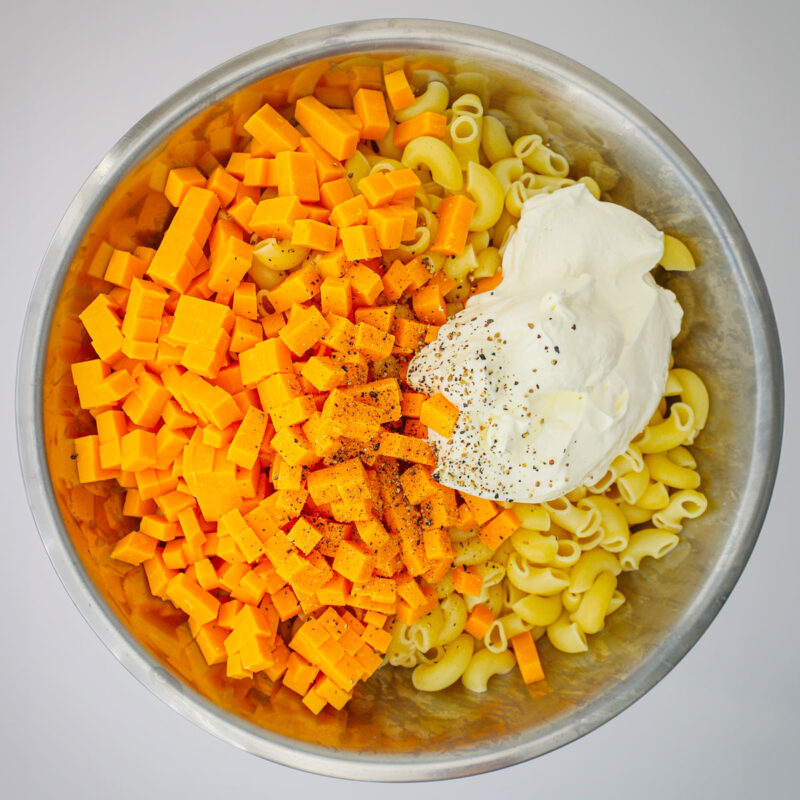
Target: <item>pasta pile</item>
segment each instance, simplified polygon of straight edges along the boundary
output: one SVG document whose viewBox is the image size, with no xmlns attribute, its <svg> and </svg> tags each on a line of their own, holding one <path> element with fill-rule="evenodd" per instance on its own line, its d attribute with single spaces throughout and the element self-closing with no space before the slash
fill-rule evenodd
<svg viewBox="0 0 800 800">
<path fill-rule="evenodd" d="M 707 507 L 695 461 L 688 447 L 706 423 L 710 401 L 702 380 L 692 370 L 671 368 L 664 398 L 647 427 L 612 464 L 607 473 L 596 485 L 580 487 L 561 498 L 541 504 L 508 504 L 523 525 L 493 553 L 472 531 L 450 529 L 457 553 L 453 564 L 473 567 L 484 580 L 479 597 L 458 594 L 447 579 L 437 586 L 439 606 L 412 626 L 394 621 L 388 663 L 413 669 L 413 685 L 421 691 L 435 691 L 461 679 L 465 687 L 476 692 L 486 691 L 490 676 L 507 673 L 516 665 L 508 644 L 519 632 L 530 631 L 535 641 L 545 636 L 556 649 L 570 654 L 588 651 L 587 635 L 602 631 L 606 618 L 624 604 L 625 596 L 617 587 L 619 574 L 638 570 L 644 557 L 662 558 L 678 545 L 684 521 L 701 516 Z M 489 622 L 481 627 L 469 624 L 474 617 Z"/>
<path fill-rule="evenodd" d="M 205 126 L 190 163 L 159 172 L 126 240 L 102 244 L 89 267 L 89 276 L 107 283 L 80 316 L 99 358 L 72 365 L 81 405 L 96 419 L 96 432 L 75 440 L 77 475 L 82 484 L 113 479 L 126 491 L 124 514 L 140 524 L 117 543 L 111 557 L 145 573 L 151 594 L 181 610 L 205 661 L 238 681 L 262 674 L 298 693 L 312 713 L 346 705 L 356 684 L 386 664 L 411 669 L 415 688 L 435 692 L 461 681 L 470 692 L 486 692 L 490 678 L 518 667 L 526 684 L 545 678 L 535 642 L 545 637 L 562 652 L 579 653 L 625 600 L 617 578 L 676 548 L 682 525 L 707 509 L 690 446 L 707 421 L 709 396 L 699 375 L 671 365 L 663 401 L 648 425 L 598 482 L 541 505 L 492 503 L 434 485 L 426 427 L 453 425 L 457 410 L 444 397 L 410 393 L 404 379 L 409 360 L 472 295 L 498 285 L 503 254 L 527 198 L 582 182 L 597 199 L 615 185 L 616 171 L 586 149 L 572 162 L 545 141 L 548 132 L 492 106 L 487 80 L 476 72 L 448 73 L 434 61 L 360 57 L 337 64 L 318 63 L 266 80 Z M 686 246 L 665 235 L 664 269 L 690 271 L 696 266 Z"/>
</svg>

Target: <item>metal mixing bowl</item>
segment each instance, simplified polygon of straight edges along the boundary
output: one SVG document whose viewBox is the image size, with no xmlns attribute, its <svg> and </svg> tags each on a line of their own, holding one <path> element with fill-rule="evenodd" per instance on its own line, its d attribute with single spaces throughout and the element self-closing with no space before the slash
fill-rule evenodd
<svg viewBox="0 0 800 800">
<path fill-rule="evenodd" d="M 142 119 L 111 150 L 78 193 L 59 226 L 38 274 L 25 321 L 18 371 L 17 419 L 19 450 L 29 501 L 43 542 L 64 585 L 84 617 L 127 669 L 154 693 L 184 716 L 236 746 L 283 764 L 332 776 L 379 780 L 427 780 L 478 773 L 530 759 L 577 738 L 610 719 L 650 689 L 680 660 L 714 618 L 740 575 L 758 535 L 773 486 L 781 440 L 783 389 L 778 336 L 767 293 L 755 257 L 729 206 L 698 162 L 656 118 L 609 82 L 561 55 L 512 36 L 460 24 L 414 20 L 384 20 L 343 24 L 314 30 L 271 43 L 231 60 L 192 82 Z M 676 347 L 679 364 L 696 369 L 706 379 L 713 403 L 710 421 L 695 447 L 710 503 L 708 514 L 684 527 L 681 545 L 667 557 L 623 578 L 622 588 L 629 601 L 580 657 L 557 654 L 544 644 L 548 681 L 527 688 L 513 674 L 498 680 L 487 696 L 472 695 L 459 687 L 434 695 L 416 693 L 402 670 L 383 669 L 345 713 L 313 720 L 279 694 L 254 711 L 250 700 L 219 705 L 191 686 L 180 660 L 166 655 L 171 638 L 183 643 L 181 628 L 162 624 L 163 650 L 154 638 L 144 645 L 131 631 L 120 596 L 98 589 L 82 543 L 96 531 L 95 522 L 69 506 L 47 468 L 52 442 L 46 440 L 43 412 L 59 391 L 57 377 L 47 377 L 47 357 L 69 340 L 54 311 L 76 297 L 68 277 L 86 234 L 122 180 L 153 153 L 168 135 L 199 113 L 260 78 L 317 59 L 369 52 L 430 54 L 454 62 L 459 69 L 482 74 L 496 105 L 505 106 L 526 130 L 539 130 L 577 161 L 593 152 L 604 176 L 622 175 L 610 195 L 689 243 L 700 265 L 696 273 L 663 275 L 659 278 L 677 293 L 686 311 L 685 329 Z"/>
</svg>

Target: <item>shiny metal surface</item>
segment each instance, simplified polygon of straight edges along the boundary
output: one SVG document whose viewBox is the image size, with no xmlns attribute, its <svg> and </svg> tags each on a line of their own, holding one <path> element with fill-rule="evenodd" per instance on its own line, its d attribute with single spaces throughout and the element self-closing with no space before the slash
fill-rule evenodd
<svg viewBox="0 0 800 800">
<path fill-rule="evenodd" d="M 377 780 L 430 780 L 487 771 L 529 759 L 572 741 L 616 715 L 660 680 L 694 644 L 724 603 L 755 544 L 774 482 L 782 430 L 783 388 L 778 336 L 757 262 L 730 208 L 696 160 L 657 119 L 614 86 L 571 60 L 528 42 L 488 30 L 450 23 L 412 20 L 380 20 L 322 28 L 280 40 L 233 59 L 191 83 L 146 116 L 117 143 L 86 182 L 65 214 L 42 264 L 29 305 L 19 358 L 17 397 L 18 445 L 29 501 L 45 547 L 70 596 L 94 630 L 132 674 L 182 715 L 238 747 L 286 765 L 333 776 Z M 370 682 L 341 725 L 295 737 L 290 711 L 277 710 L 261 727 L 219 707 L 188 686 L 136 640 L 92 582 L 70 538 L 49 478 L 42 422 L 45 359 L 55 303 L 85 232 L 117 184 L 173 131 L 192 116 L 261 77 L 313 60 L 355 52 L 406 52 L 443 54 L 462 68 L 487 75 L 493 96 L 528 130 L 540 130 L 575 158 L 592 147 L 623 176 L 611 196 L 648 217 L 653 223 L 690 241 L 701 267 L 692 275 L 672 274 L 663 279 L 685 306 L 687 324 L 676 348 L 679 364 L 697 369 L 708 383 L 712 401 L 711 421 L 695 447 L 710 502 L 709 514 L 685 526 L 682 544 L 664 560 L 648 566 L 620 586 L 631 601 L 592 642 L 589 653 L 575 657 L 548 653 L 548 682 L 528 688 L 508 675 L 483 699 L 457 688 L 440 695 L 419 695 L 396 670 Z"/>
</svg>

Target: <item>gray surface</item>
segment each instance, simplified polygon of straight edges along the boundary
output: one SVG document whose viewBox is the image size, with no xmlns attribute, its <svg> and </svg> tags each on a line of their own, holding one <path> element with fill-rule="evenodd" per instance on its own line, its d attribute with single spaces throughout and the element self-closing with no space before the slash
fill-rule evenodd
<svg viewBox="0 0 800 800">
<path fill-rule="evenodd" d="M 14 543 L 2 592 L 9 591 L 6 657 L 2 667 L 9 695 L 2 731 L 11 741 L 2 751 L 16 796 L 104 796 L 127 773 L 115 796 L 135 796 L 147 787 L 208 796 L 221 790 L 241 791 L 267 785 L 361 796 L 374 789 L 301 776 L 239 754 L 195 729 L 154 700 L 115 663 L 71 607 L 48 564 L 23 505 L 9 425 L 3 433 L 3 484 L 15 506 L 7 530 Z M 529 765 L 463 782 L 459 789 L 468 793 L 524 785 L 537 792 L 569 783 L 575 791 L 602 786 L 625 798 L 646 782 L 653 796 L 708 793 L 747 796 L 757 786 L 783 796 L 789 792 L 788 727 L 798 699 L 789 667 L 797 660 L 797 646 L 785 633 L 797 593 L 789 572 L 798 548 L 788 522 L 787 479 L 798 464 L 789 446 L 795 433 L 790 412 L 782 473 L 766 528 L 745 575 L 716 623 L 682 664 L 650 694 L 615 721 L 570 747 Z M 571 4 L 560 4 L 558 17 L 466 14 L 464 8 L 439 5 L 436 14 L 507 29 L 559 49 L 615 81 L 663 119 L 704 163 L 739 215 L 759 257 L 782 325 L 790 402 L 794 383 L 796 319 L 788 319 L 790 277 L 794 272 L 786 227 L 789 183 L 775 189 L 774 175 L 797 170 L 789 155 L 789 138 L 796 129 L 797 108 L 780 108 L 780 130 L 774 130 L 779 98 L 789 96 L 788 74 L 798 66 L 791 50 L 787 13 L 778 18 L 763 3 L 749 15 L 712 14 L 697 20 L 673 7 L 671 18 L 639 10 L 632 18 L 606 10 L 596 21 L 582 14 L 568 26 L 561 23 Z M 6 27 L 6 56 L 20 55 L 4 73 L 12 113 L 5 114 L 4 178 L 13 198 L 3 276 L 13 293 L 2 321 L 11 364 L 24 299 L 47 238 L 73 193 L 107 147 L 149 107 L 198 72 L 262 40 L 335 18 L 286 15 L 258 38 L 232 26 L 219 34 L 212 14 L 158 14 L 158 30 L 133 30 L 148 11 L 141 3 L 128 25 L 121 13 L 101 22 L 53 20 L 34 9 L 18 28 Z M 339 19 L 375 13 L 366 6 L 338 4 Z M 3 387 L 3 409 L 11 420 L 10 385 Z M 404 13 L 422 16 L 425 8 L 406 3 Z"/>
</svg>

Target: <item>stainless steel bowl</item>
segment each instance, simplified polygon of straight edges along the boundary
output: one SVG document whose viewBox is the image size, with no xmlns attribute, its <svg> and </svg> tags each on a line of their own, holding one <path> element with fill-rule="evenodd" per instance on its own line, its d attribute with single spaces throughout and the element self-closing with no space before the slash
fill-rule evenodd
<svg viewBox="0 0 800 800">
<path fill-rule="evenodd" d="M 460 24 L 419 20 L 378 20 L 320 28 L 268 44 L 225 63 L 186 86 L 147 115 L 115 145 L 79 191 L 58 228 L 38 274 L 25 321 L 18 368 L 17 417 L 19 451 L 29 502 L 44 545 L 71 598 L 97 634 L 131 673 L 166 703 L 194 722 L 240 748 L 290 766 L 337 777 L 399 781 L 439 779 L 487 771 L 533 758 L 571 741 L 609 720 L 650 689 L 681 659 L 717 614 L 740 574 L 755 543 L 773 487 L 782 431 L 783 385 L 778 335 L 768 297 L 755 257 L 729 206 L 699 163 L 655 117 L 609 82 L 559 54 L 509 35 Z M 701 267 L 694 273 L 663 276 L 686 309 L 686 325 L 677 349 L 679 363 L 699 370 L 709 386 L 712 402 L 711 419 L 696 448 L 710 503 L 708 515 L 685 526 L 682 545 L 666 558 L 624 579 L 628 608 L 615 614 L 584 656 L 564 656 L 547 650 L 548 682 L 527 688 L 511 675 L 499 681 L 484 699 L 457 688 L 435 695 L 416 694 L 400 671 L 384 670 L 343 716 L 298 728 L 296 707 L 270 705 L 259 724 L 210 702 L 136 639 L 94 584 L 68 532 L 70 518 L 60 511 L 48 469 L 43 428 L 43 399 L 54 388 L 44 383 L 48 339 L 65 278 L 87 230 L 118 184 L 174 130 L 200 112 L 260 78 L 313 60 L 364 52 L 410 52 L 448 58 L 461 69 L 484 75 L 496 104 L 505 104 L 526 130 L 542 130 L 574 158 L 591 151 L 623 176 L 610 195 L 690 242 Z"/>
</svg>

